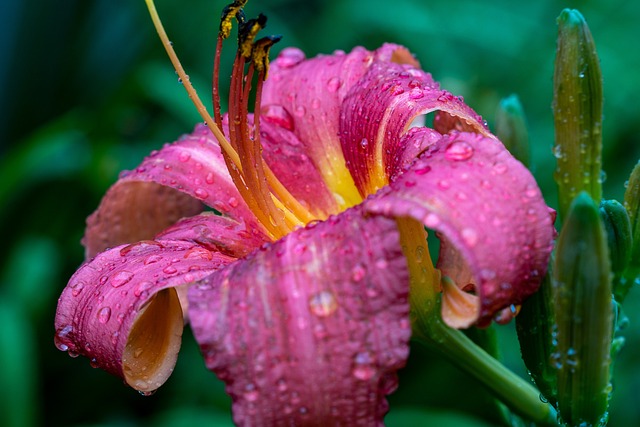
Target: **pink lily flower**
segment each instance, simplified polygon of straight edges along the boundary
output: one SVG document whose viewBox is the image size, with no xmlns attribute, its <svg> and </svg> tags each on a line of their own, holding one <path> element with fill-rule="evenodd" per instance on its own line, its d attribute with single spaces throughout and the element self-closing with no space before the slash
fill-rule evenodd
<svg viewBox="0 0 640 427">
<path fill-rule="evenodd" d="M 240 425 L 318 424 L 363 425 L 380 424 L 388 408 L 385 396 L 397 388 L 396 372 L 406 363 L 411 333 L 409 290 L 421 282 L 412 268 L 422 246 L 411 246 L 415 235 L 425 245 L 425 227 L 436 231 L 442 243 L 435 273 L 425 281 L 442 293 L 442 317 L 451 327 L 485 326 L 535 291 L 544 275 L 553 239 L 552 220 L 534 178 L 489 131 L 481 118 L 460 99 L 441 89 L 404 46 L 386 44 L 373 52 L 363 48 L 307 59 L 299 49 L 285 48 L 268 69 L 267 54 L 273 37 L 254 42 L 255 30 L 264 26 L 263 18 L 245 22 L 235 3 L 226 9 L 219 42 L 224 38 L 226 25 L 238 12 L 242 45 L 234 63 L 227 115 L 222 116 L 215 91 L 215 121 L 223 136 L 205 125 L 152 153 L 134 170 L 122 174 L 87 221 L 85 238 L 86 259 L 60 296 L 55 323 L 57 348 L 91 358 L 92 364 L 117 376 L 139 392 L 151 393 L 168 379 L 176 362 L 185 320 L 189 321 L 209 369 L 218 374 L 233 400 L 233 420 Z M 257 80 L 254 114 L 247 108 L 251 82 Z M 420 123 L 420 117 L 435 111 L 432 127 Z"/>
</svg>

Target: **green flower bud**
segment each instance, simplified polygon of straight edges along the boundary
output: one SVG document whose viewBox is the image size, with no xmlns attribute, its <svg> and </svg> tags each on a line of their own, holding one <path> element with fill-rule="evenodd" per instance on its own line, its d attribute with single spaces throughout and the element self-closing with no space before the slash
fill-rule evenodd
<svg viewBox="0 0 640 427">
<path fill-rule="evenodd" d="M 553 366 L 557 369 L 558 409 L 562 420 L 569 425 L 599 425 L 605 422 L 611 389 L 610 380 L 611 349 L 613 328 L 611 268 L 606 232 L 597 207 L 587 192 L 581 192 L 573 202 L 558 240 L 552 282 L 556 322 L 555 351 L 551 357 Z"/>
<path fill-rule="evenodd" d="M 637 279 L 640 274 L 640 161 L 634 168 L 626 185 L 626 190 L 624 196 L 624 204 L 630 218 L 631 230 L 633 241 L 633 249 L 632 247 L 628 271 L 625 275 L 632 281 Z"/>
<path fill-rule="evenodd" d="M 555 129 L 555 141 L 554 154 L 557 159 L 555 178 L 559 188 L 559 209 L 561 218 L 565 218 L 571 201 L 582 191 L 586 191 L 596 203 L 600 202 L 602 189 L 601 153 L 602 149 L 602 113 L 603 103 L 601 70 L 592 35 L 582 15 L 576 10 L 564 9 L 558 19 L 558 43 L 555 63 L 553 108 Z"/>
<path fill-rule="evenodd" d="M 600 205 L 600 213 L 606 232 L 610 257 L 612 273 L 614 274 L 614 280 L 613 284 L 616 300 L 622 302 L 628 291 L 630 282 L 623 278 L 622 275 L 630 262 L 633 241 L 629 216 L 624 206 L 615 200 L 603 200 Z"/>
<path fill-rule="evenodd" d="M 516 319 L 516 329 L 523 360 L 532 379 L 541 393 L 541 398 L 556 406 L 557 402 L 557 370 L 550 362 L 556 346 L 556 326 L 553 311 L 554 307 L 550 273 L 550 270 L 542 282 L 539 290 L 522 304 L 521 310 Z M 552 260 L 550 268 L 554 267 Z"/>
<path fill-rule="evenodd" d="M 503 143 L 513 156 L 529 168 L 530 161 L 530 149 L 525 117 L 523 109 L 517 95 L 513 94 L 508 97 L 501 100 L 496 113 L 496 135 Z"/>
</svg>

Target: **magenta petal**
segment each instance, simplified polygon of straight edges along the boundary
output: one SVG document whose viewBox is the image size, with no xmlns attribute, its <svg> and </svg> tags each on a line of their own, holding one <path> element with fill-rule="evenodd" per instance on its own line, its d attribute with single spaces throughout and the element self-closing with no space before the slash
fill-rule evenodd
<svg viewBox="0 0 640 427">
<path fill-rule="evenodd" d="M 198 124 L 192 133 L 184 135 L 172 144 L 167 144 L 160 150 L 154 152 L 148 157 L 135 169 L 122 175 L 121 181 L 136 181 L 155 182 L 178 190 L 185 193 L 224 214 L 235 219 L 241 219 L 248 223 L 257 221 L 238 192 L 229 174 L 219 146 L 209 129 L 204 124 Z"/>
<path fill-rule="evenodd" d="M 357 186 L 362 195 L 371 194 L 386 184 L 393 171 L 398 169 L 400 160 L 406 156 L 404 152 L 406 146 L 403 137 L 415 117 L 435 111 L 440 111 L 434 121 L 434 130 L 442 134 L 454 130 L 466 130 L 489 135 L 482 119 L 459 98 L 437 88 L 430 75 L 411 65 L 380 61 L 375 61 L 364 76 L 349 92 L 342 107 L 340 119 L 340 132 L 345 160 Z"/>
<path fill-rule="evenodd" d="M 156 240 L 179 240 L 190 241 L 213 251 L 222 253 L 235 258 L 243 257 L 270 240 L 260 229 L 247 227 L 245 223 L 236 221 L 232 219 L 214 214 L 210 212 L 206 212 L 199 215 L 183 219 L 156 236 Z"/>
<path fill-rule="evenodd" d="M 356 210 L 349 210 L 340 215 L 296 231 L 203 280 L 189 291 L 191 325 L 204 354 L 206 365 L 224 381 L 233 400 L 234 421 L 240 425 L 377 425 L 387 410 L 385 395 L 393 391 L 396 385 L 395 372 L 404 365 L 409 351 L 410 325 L 408 314 L 408 271 L 400 246 L 395 221 L 380 216 L 366 217 Z"/>
<path fill-rule="evenodd" d="M 79 269 L 70 280 L 59 299 L 55 322 L 57 347 L 74 355 L 81 354 L 91 359 L 91 364 L 122 378 L 132 387 L 143 392 L 153 391 L 166 381 L 174 367 L 180 345 L 183 326 L 183 314 L 178 297 L 174 288 L 187 285 L 208 275 L 222 266 L 232 262 L 234 258 L 212 252 L 204 248 L 187 242 L 167 241 L 145 241 L 114 248 L 102 253 Z"/>
<path fill-rule="evenodd" d="M 476 134 L 454 132 L 432 146 L 402 175 L 366 203 L 368 211 L 396 217 L 412 217 L 445 236 L 438 264 L 443 274 L 459 281 L 458 286 L 463 288 L 471 278 L 481 303 L 477 325 L 487 325 L 498 311 L 512 304 L 517 304 L 537 289 L 546 269 L 554 233 L 550 215 L 535 181 L 527 169 L 510 155 L 501 143 L 491 138 L 484 138 Z"/>
</svg>

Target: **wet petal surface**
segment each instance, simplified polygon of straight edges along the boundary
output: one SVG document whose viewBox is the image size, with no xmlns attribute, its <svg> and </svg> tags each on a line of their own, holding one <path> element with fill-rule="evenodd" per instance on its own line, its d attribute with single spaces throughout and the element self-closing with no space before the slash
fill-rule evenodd
<svg viewBox="0 0 640 427">
<path fill-rule="evenodd" d="M 480 325 L 487 325 L 498 311 L 512 304 L 517 304 L 536 290 L 545 271 L 553 240 L 552 219 L 538 187 L 528 170 L 513 158 L 498 141 L 475 134 L 454 132 L 433 145 L 388 187 L 378 193 L 366 202 L 366 208 L 372 212 L 398 217 L 411 217 L 441 234 L 442 244 L 438 264 L 443 274 L 453 279 L 459 288 L 475 293 L 480 299 L 479 318 L 445 318 L 448 324 L 457 327 L 466 327 L 476 322 Z"/>
<path fill-rule="evenodd" d="M 358 211 L 350 210 L 338 216 L 294 232 L 274 244 L 265 247 L 204 280 L 190 290 L 190 316 L 195 336 L 201 346 L 207 366 L 224 381 L 233 400 L 234 421 L 241 425 L 271 425 L 275 423 L 333 425 L 375 425 L 387 410 L 385 396 L 396 388 L 395 372 L 406 362 L 410 332 L 407 296 L 408 271 L 399 244 L 399 237 L 394 221 L 381 217 L 363 217 Z"/>
<path fill-rule="evenodd" d="M 55 322 L 57 347 L 74 355 L 81 354 L 90 359 L 92 366 L 101 368 L 124 379 L 131 387 L 143 392 L 150 392 L 158 388 L 170 375 L 175 364 L 180 346 L 183 326 L 183 310 L 176 290 L 204 277 L 235 259 L 187 242 L 171 241 L 144 241 L 133 244 L 124 245 L 105 251 L 81 267 L 73 276 L 59 299 Z"/>
</svg>

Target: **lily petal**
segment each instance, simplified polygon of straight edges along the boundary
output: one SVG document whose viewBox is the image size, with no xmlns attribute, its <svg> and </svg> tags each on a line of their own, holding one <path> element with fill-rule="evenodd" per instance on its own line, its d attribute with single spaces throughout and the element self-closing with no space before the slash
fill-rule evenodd
<svg viewBox="0 0 640 427">
<path fill-rule="evenodd" d="M 390 177 L 399 167 L 399 160 L 403 158 L 406 144 L 403 137 L 416 117 L 435 111 L 439 112 L 434 119 L 434 130 L 443 135 L 453 130 L 477 132 L 486 136 L 490 135 L 481 117 L 463 102 L 461 98 L 455 97 L 446 91 L 439 90 L 429 74 L 408 64 L 398 64 L 393 62 L 375 61 L 364 76 L 352 87 L 345 99 L 341 110 L 339 131 L 341 136 L 342 148 L 347 165 L 361 194 L 365 196 L 373 193 L 388 183 Z"/>
<path fill-rule="evenodd" d="M 240 425 L 377 425 L 388 408 L 385 396 L 396 388 L 395 372 L 406 363 L 410 333 L 407 294 L 408 269 L 399 244 L 399 235 L 394 221 L 380 216 L 368 217 L 357 210 L 349 210 L 339 215 L 296 231 L 205 279 L 189 291 L 190 308 L 189 313 L 194 334 L 202 349 L 207 366 L 224 381 L 233 400 L 234 421 Z"/>
<path fill-rule="evenodd" d="M 91 359 L 92 366 L 98 367 L 124 379 L 127 384 L 142 392 L 152 392 L 165 382 L 173 370 L 180 346 L 183 327 L 183 312 L 175 288 L 188 285 L 236 259 L 187 242 L 173 241 L 144 241 L 114 248 L 102 253 L 81 267 L 70 280 L 59 299 L 55 322 L 57 347 L 74 355 L 81 354 Z"/>
<path fill-rule="evenodd" d="M 437 231 L 442 237 L 438 268 L 464 290 L 470 286 L 479 298 L 480 307 L 474 314 L 461 317 L 454 313 L 472 313 L 468 310 L 461 311 L 451 307 L 443 307 L 444 320 L 453 327 L 465 327 L 475 323 L 481 326 L 487 325 L 498 311 L 513 304 L 519 303 L 538 288 L 541 278 L 545 273 L 553 238 L 552 219 L 534 179 L 526 168 L 508 153 L 502 144 L 493 138 L 486 138 L 477 134 L 453 132 L 431 146 L 397 179 L 366 202 L 368 211 L 394 217 L 410 217 Z"/>
<path fill-rule="evenodd" d="M 250 228 L 244 223 L 208 212 L 182 219 L 156 236 L 156 240 L 180 240 L 192 242 L 215 252 L 219 252 L 235 258 L 241 258 L 266 243 L 270 241 L 269 237 L 256 228 Z"/>
<path fill-rule="evenodd" d="M 199 124 L 191 134 L 185 135 L 173 144 L 168 144 L 145 159 L 135 170 L 123 173 L 119 181 L 110 188 L 96 211 L 88 219 L 84 242 L 88 259 L 105 249 L 121 244 L 152 238 L 158 233 L 182 217 L 194 215 L 202 211 L 203 203 L 232 218 L 243 222 L 254 228 L 261 227 L 241 197 L 228 173 L 219 146 L 206 126 Z"/>
</svg>

